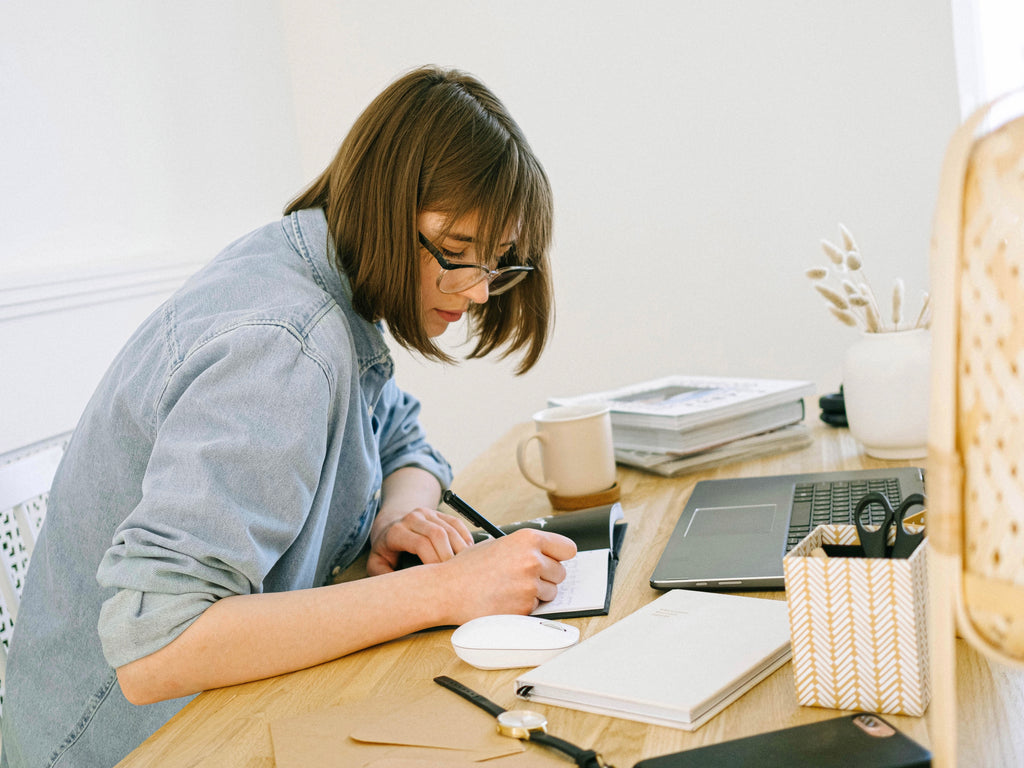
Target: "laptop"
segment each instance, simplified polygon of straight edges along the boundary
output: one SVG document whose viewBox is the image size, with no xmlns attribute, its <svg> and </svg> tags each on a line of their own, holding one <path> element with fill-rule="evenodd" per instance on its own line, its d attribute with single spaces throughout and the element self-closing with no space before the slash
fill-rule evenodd
<svg viewBox="0 0 1024 768">
<path fill-rule="evenodd" d="M 894 506 L 912 493 L 924 493 L 924 471 L 915 467 L 888 468 L 710 480 L 697 482 L 650 579 L 650 586 L 659 589 L 686 588 L 711 590 L 784 589 L 783 555 L 819 524 L 853 524 L 853 513 L 859 500 L 869 491 L 883 492 Z M 871 523 L 881 522 L 881 505 L 871 505 Z"/>
</svg>

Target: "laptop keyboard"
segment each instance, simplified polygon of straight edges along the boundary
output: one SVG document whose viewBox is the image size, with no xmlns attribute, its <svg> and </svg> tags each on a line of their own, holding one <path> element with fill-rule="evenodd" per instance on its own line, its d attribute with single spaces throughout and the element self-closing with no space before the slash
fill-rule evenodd
<svg viewBox="0 0 1024 768">
<path fill-rule="evenodd" d="M 789 533 L 785 552 L 789 551 L 813 529 L 819 525 L 836 524 L 854 524 L 853 513 L 858 502 L 868 492 L 876 491 L 885 495 L 893 507 L 897 507 L 901 500 L 899 481 L 895 478 L 874 480 L 798 483 L 795 487 Z M 871 524 L 881 524 L 883 510 L 880 504 L 871 504 L 868 508 Z"/>
</svg>

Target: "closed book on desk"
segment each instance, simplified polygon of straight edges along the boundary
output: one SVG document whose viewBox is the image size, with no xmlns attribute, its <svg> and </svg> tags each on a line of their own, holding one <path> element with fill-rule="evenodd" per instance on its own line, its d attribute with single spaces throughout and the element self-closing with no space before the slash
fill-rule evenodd
<svg viewBox="0 0 1024 768">
<path fill-rule="evenodd" d="M 760 410 L 740 416 L 678 429 L 667 429 L 613 424 L 613 442 L 616 450 L 635 450 L 671 453 L 687 455 L 725 444 L 729 442 L 801 422 L 805 417 L 804 401 L 800 399 L 767 407 Z"/>
<path fill-rule="evenodd" d="M 777 406 L 787 406 L 815 393 L 814 383 L 808 381 L 699 376 L 669 376 L 611 390 L 569 397 L 549 397 L 549 405 L 607 404 L 610 409 L 614 438 L 617 429 L 632 428 L 685 431 L 727 421 L 743 422 L 758 413 Z"/>
<path fill-rule="evenodd" d="M 600 714 L 690 730 L 698 728 L 790 658 L 790 640 L 786 601 L 686 590 L 673 590 L 609 627 L 518 678 L 515 685 L 518 697 Z"/>
<path fill-rule="evenodd" d="M 792 425 L 734 440 L 708 449 L 682 455 L 669 452 L 636 451 L 615 447 L 616 461 L 620 464 L 633 467 L 662 476 L 671 477 L 704 470 L 722 465 L 804 448 L 813 443 L 808 427 L 801 423 Z"/>
</svg>

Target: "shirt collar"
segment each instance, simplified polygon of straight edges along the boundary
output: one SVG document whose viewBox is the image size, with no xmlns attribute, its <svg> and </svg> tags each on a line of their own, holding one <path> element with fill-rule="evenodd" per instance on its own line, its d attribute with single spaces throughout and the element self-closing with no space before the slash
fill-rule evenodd
<svg viewBox="0 0 1024 768">
<path fill-rule="evenodd" d="M 354 338 L 361 374 L 374 365 L 385 365 L 389 376 L 393 368 L 393 362 L 383 335 L 382 323 L 371 323 L 356 312 L 352 303 L 352 289 L 348 278 L 336 268 L 333 258 L 334 246 L 328 230 L 325 214 L 322 208 L 310 208 L 297 211 L 289 215 L 290 232 L 297 242 L 298 248 L 312 270 L 314 280 L 333 297 L 347 318 Z"/>
</svg>

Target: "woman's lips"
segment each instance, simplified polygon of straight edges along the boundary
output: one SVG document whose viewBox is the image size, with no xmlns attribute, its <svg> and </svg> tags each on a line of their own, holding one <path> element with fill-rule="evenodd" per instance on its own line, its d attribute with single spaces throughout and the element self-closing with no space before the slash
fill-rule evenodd
<svg viewBox="0 0 1024 768">
<path fill-rule="evenodd" d="M 437 309 L 437 312 L 443 320 L 449 323 L 453 323 L 459 321 L 463 315 L 463 311 L 448 311 Z"/>
</svg>

